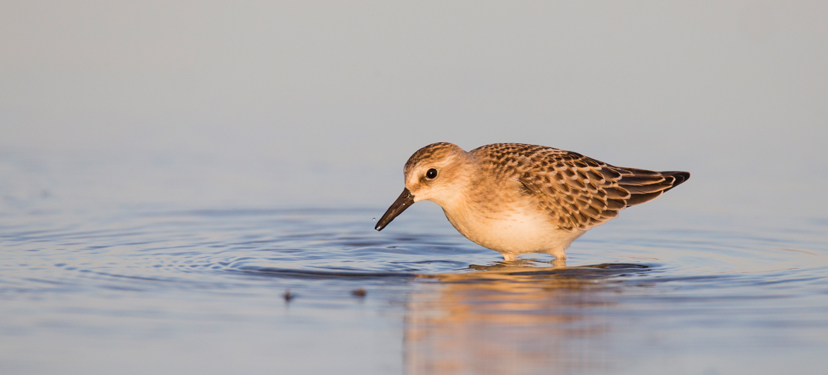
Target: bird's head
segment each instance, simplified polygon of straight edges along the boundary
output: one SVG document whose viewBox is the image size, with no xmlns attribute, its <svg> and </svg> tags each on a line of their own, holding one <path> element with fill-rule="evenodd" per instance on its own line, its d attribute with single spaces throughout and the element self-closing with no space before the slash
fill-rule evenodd
<svg viewBox="0 0 828 375">
<path fill-rule="evenodd" d="M 424 200 L 430 200 L 445 208 L 453 203 L 464 189 L 469 179 L 467 166 L 471 161 L 472 156 L 456 145 L 449 143 L 442 142 L 428 145 L 415 152 L 406 163 L 404 168 L 405 182 L 405 189 L 377 223 L 375 230 L 381 230 L 413 203 Z"/>
</svg>

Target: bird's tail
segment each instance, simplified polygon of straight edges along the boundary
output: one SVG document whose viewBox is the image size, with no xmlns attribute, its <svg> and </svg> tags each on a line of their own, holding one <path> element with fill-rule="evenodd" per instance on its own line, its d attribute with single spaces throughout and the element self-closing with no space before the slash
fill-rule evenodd
<svg viewBox="0 0 828 375">
<path fill-rule="evenodd" d="M 627 207 L 647 202 L 659 196 L 665 192 L 684 182 L 689 179 L 691 173 L 680 171 L 668 171 L 660 172 L 638 169 L 613 167 L 622 176 L 618 181 L 619 186 L 629 191 L 631 195 L 626 204 Z"/>
</svg>

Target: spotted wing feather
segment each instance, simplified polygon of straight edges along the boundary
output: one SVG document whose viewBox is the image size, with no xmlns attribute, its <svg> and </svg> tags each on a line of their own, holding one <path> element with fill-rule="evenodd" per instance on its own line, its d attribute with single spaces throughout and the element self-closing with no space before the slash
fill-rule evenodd
<svg viewBox="0 0 828 375">
<path fill-rule="evenodd" d="M 494 144 L 482 147 L 472 152 L 486 148 L 485 153 L 494 155 L 498 162 L 498 173 L 511 174 L 525 192 L 534 196 L 537 204 L 548 212 L 551 219 L 562 228 L 586 230 L 616 217 L 619 211 L 627 207 L 643 203 L 653 199 L 688 179 L 690 174 L 686 172 L 660 172 L 638 169 L 617 167 L 573 152 L 542 146 L 519 144 Z"/>
</svg>

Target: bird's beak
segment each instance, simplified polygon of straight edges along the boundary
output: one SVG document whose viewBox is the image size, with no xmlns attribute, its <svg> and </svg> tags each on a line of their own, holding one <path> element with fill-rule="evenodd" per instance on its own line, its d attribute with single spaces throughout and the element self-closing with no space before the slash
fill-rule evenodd
<svg viewBox="0 0 828 375">
<path fill-rule="evenodd" d="M 414 203 L 414 197 L 406 187 L 402 193 L 388 209 L 380 219 L 375 227 L 376 231 L 381 231 L 386 226 L 396 217 Z"/>
</svg>

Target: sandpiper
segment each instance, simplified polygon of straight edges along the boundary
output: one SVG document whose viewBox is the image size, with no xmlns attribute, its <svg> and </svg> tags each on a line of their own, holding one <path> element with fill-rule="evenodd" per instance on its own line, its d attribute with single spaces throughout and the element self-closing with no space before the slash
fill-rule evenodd
<svg viewBox="0 0 828 375">
<path fill-rule="evenodd" d="M 544 146 L 514 143 L 502 143 L 486 145 L 467 152 L 452 143 L 440 142 L 423 147 L 409 158 L 404 167 L 405 189 L 376 224 L 375 229 L 380 231 L 413 203 L 428 199 L 441 206 L 449 222 L 466 238 L 484 247 L 500 252 L 506 261 L 514 260 L 518 255 L 530 253 L 549 253 L 562 262 L 565 258 L 565 251 L 569 244 L 590 229 L 616 217 L 621 209 L 649 201 L 690 178 L 689 172 L 673 171 L 660 172 L 615 166 L 572 152 Z"/>
</svg>

